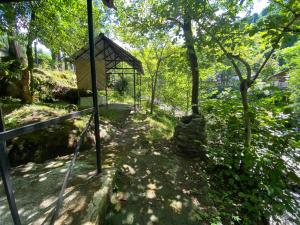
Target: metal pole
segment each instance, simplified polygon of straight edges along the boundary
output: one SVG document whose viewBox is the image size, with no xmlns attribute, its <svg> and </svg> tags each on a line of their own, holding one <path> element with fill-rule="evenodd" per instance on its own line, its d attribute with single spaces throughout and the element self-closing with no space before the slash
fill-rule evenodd
<svg viewBox="0 0 300 225">
<path fill-rule="evenodd" d="M 105 106 L 106 104 L 106 109 L 108 109 L 108 82 L 107 84 L 108 76 L 106 66 L 105 66 L 104 70 L 105 68 L 105 96 L 106 100 L 104 101 L 106 101 Z M 104 50 L 104 61 L 106 58 L 106 44 L 105 40 L 103 40 Z"/>
<path fill-rule="evenodd" d="M 141 74 L 140 72 L 139 75 L 139 89 L 140 87 L 139 92 L 139 103 L 141 109 L 141 103 L 142 93 L 141 89 L 142 90 Z"/>
<path fill-rule="evenodd" d="M 91 75 L 92 81 L 93 102 L 94 110 L 94 120 L 95 126 L 94 131 L 96 143 L 97 173 L 99 174 L 101 171 L 101 156 L 100 137 L 100 130 L 99 126 L 100 126 L 99 116 L 98 99 L 97 95 L 98 97 L 96 82 L 96 76 L 95 59 L 94 44 L 94 40 L 93 23 L 92 0 L 87 0 L 88 25 L 89 42 L 90 56 Z"/>
<path fill-rule="evenodd" d="M 15 225 L 21 225 L 20 219 L 17 208 L 11 182 L 9 171 L 9 163 L 7 154 L 5 150 L 6 145 L 4 141 L 0 141 L 0 160 L 1 164 L 0 165 L 1 171 L 1 175 L 4 187 L 12 217 Z M 1 107 L 0 109 L 0 132 L 6 131 L 5 130 L 4 121 L 3 119 Z"/>
<path fill-rule="evenodd" d="M 136 74 L 134 69 L 134 110 L 136 110 Z"/>
<path fill-rule="evenodd" d="M 105 89 L 106 103 L 105 102 L 106 106 L 106 109 L 108 109 L 108 89 L 107 85 L 108 73 L 107 75 L 105 71 L 106 82 L 105 86 L 106 84 Z"/>
</svg>

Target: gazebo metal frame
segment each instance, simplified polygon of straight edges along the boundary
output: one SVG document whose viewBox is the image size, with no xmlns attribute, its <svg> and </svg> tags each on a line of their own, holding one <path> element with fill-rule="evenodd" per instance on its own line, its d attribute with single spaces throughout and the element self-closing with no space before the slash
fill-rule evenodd
<svg viewBox="0 0 300 225">
<path fill-rule="evenodd" d="M 106 101 L 106 105 L 108 101 L 108 94 L 107 89 L 108 85 L 107 81 L 111 75 L 133 75 L 133 91 L 134 107 L 136 110 L 136 100 L 140 106 L 141 102 L 141 75 L 144 74 L 142 63 L 135 57 L 123 48 L 102 33 L 101 33 L 95 38 L 94 43 L 95 59 L 104 60 L 106 81 L 105 89 Z M 90 46 L 86 45 L 70 57 L 70 61 L 74 61 L 84 59 L 90 59 Z M 137 93 L 136 89 L 137 83 L 139 87 L 139 100 L 135 94 Z M 124 67 L 124 63 L 126 63 L 128 67 Z"/>
</svg>

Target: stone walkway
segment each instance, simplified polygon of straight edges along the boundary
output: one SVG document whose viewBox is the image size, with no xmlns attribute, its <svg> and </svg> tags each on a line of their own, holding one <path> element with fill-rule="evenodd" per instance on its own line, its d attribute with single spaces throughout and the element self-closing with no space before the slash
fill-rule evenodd
<svg viewBox="0 0 300 225">
<path fill-rule="evenodd" d="M 70 161 L 70 156 L 65 156 L 42 164 L 29 163 L 12 169 L 12 175 L 13 187 L 15 191 L 16 202 L 21 220 L 22 224 L 27 225 L 35 225 L 48 224 L 53 209 L 61 187 L 64 176 Z M 60 211 L 60 215 L 55 225 L 65 224 L 83 224 L 82 221 L 89 220 L 85 218 L 89 210 L 89 204 L 93 199 L 94 193 L 98 191 L 104 182 L 96 175 L 95 166 L 95 151 L 86 151 L 79 156 L 68 185 L 64 194 L 64 204 Z M 0 184 L 0 225 L 6 225 L 13 224 L 1 181 Z"/>
<path fill-rule="evenodd" d="M 142 119 L 138 122 L 133 122 L 129 119 L 111 147 L 115 148 L 117 155 L 121 157 L 117 166 L 118 170 L 115 179 L 114 192 L 111 198 L 111 206 L 106 218 L 106 225 L 132 224 L 139 225 L 149 225 L 153 224 L 168 225 L 208 224 L 206 216 L 210 214 L 211 210 L 207 195 L 207 183 L 205 177 L 201 172 L 201 168 L 198 162 L 175 155 L 167 141 L 150 142 L 152 141 L 147 139 L 147 131 L 150 127 Z"/>
</svg>

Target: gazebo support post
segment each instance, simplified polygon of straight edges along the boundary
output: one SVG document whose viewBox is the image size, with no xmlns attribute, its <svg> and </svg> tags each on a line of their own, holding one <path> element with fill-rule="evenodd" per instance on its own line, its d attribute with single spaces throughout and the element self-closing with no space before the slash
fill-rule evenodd
<svg viewBox="0 0 300 225">
<path fill-rule="evenodd" d="M 96 81 L 96 76 L 95 59 L 94 44 L 93 17 L 92 6 L 93 8 L 92 1 L 93 0 L 87 0 L 87 4 L 88 24 L 89 44 L 90 54 L 90 63 L 91 69 L 92 87 L 93 97 L 94 117 L 94 122 L 95 126 L 94 128 L 94 132 L 96 143 L 96 153 L 97 173 L 99 174 L 101 171 L 101 156 L 100 135 L 100 127 L 99 114 L 98 101 L 98 97 Z"/>
<path fill-rule="evenodd" d="M 134 68 L 134 86 L 133 84 L 134 88 L 134 110 L 136 110 L 136 73 Z"/>
<path fill-rule="evenodd" d="M 106 72 L 105 73 L 106 80 L 105 89 L 105 95 L 106 101 L 105 99 L 106 103 L 105 102 L 106 105 L 106 109 L 108 109 L 108 88 L 107 84 L 108 76 Z"/>
<path fill-rule="evenodd" d="M 141 104 L 142 90 L 141 92 L 142 88 L 141 75 L 141 73 L 139 73 L 139 103 L 140 109 L 142 107 Z"/>
<path fill-rule="evenodd" d="M 106 63 L 105 65 L 105 69 L 104 67 L 105 71 L 105 104 L 107 110 L 108 108 L 108 84 L 107 86 L 108 82 L 108 75 L 106 67 Z M 105 61 L 107 56 L 106 51 L 107 47 L 106 46 L 106 41 L 103 41 L 104 48 L 101 52 L 105 53 L 104 54 L 104 59 Z M 98 55 L 101 53 L 96 54 Z"/>
</svg>

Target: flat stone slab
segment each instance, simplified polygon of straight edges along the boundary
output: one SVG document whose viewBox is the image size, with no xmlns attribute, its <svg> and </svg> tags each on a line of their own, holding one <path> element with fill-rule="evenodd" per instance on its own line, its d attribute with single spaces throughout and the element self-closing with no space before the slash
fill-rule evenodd
<svg viewBox="0 0 300 225">
<path fill-rule="evenodd" d="M 115 172 L 109 165 L 104 165 L 103 170 L 101 175 L 96 175 L 95 160 L 95 151 L 90 150 L 84 152 L 78 157 L 72 174 L 64 194 L 64 203 L 60 211 L 60 214 L 55 224 L 57 225 L 64 224 L 100 224 L 99 216 L 106 211 L 108 195 L 111 190 L 113 179 Z M 66 156 L 40 164 L 30 163 L 12 169 L 11 173 L 13 185 L 15 192 L 16 202 L 21 219 L 22 224 L 37 225 L 48 224 L 60 190 L 65 173 L 69 165 L 71 156 Z M 3 185 L 1 180 L 0 187 L 0 225 L 9 225 L 13 223 L 5 195 Z"/>
</svg>

